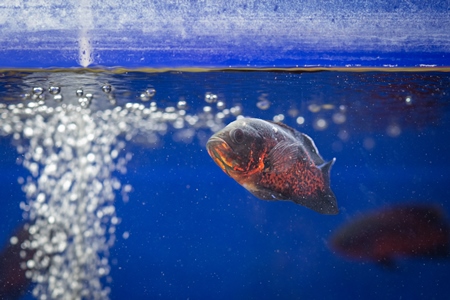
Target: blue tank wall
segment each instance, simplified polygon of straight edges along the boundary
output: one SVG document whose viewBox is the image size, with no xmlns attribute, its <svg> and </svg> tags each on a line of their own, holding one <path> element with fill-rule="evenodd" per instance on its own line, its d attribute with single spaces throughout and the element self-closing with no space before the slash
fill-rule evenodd
<svg viewBox="0 0 450 300">
<path fill-rule="evenodd" d="M 357 0 L 345 1 L 318 1 L 314 0 L 298 1 L 257 1 L 207 0 L 199 1 L 181 0 L 177 1 L 77 0 L 63 1 L 59 0 L 29 1 L 3 0 L 0 6 L 0 67 L 76 67 L 83 66 L 172 68 L 177 67 L 344 67 L 391 67 L 450 66 L 450 3 L 446 1 Z"/>
</svg>

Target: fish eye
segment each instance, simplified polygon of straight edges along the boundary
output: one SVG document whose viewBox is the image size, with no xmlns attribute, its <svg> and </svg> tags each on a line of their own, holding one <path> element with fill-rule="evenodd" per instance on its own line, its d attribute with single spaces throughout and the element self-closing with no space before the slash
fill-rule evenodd
<svg viewBox="0 0 450 300">
<path fill-rule="evenodd" d="M 242 143 L 244 140 L 244 134 L 242 130 L 240 129 L 234 129 L 230 134 L 230 138 L 231 136 L 232 141 L 238 144 Z"/>
</svg>

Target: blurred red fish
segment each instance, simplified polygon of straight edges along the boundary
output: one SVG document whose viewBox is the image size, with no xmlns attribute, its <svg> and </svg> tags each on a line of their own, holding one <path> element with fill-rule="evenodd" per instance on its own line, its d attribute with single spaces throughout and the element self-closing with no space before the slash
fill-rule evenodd
<svg viewBox="0 0 450 300">
<path fill-rule="evenodd" d="M 10 239 L 7 245 L 0 253 L 0 299 L 19 299 L 27 290 L 32 280 L 25 276 L 26 269 L 21 265 L 26 263 L 26 261 L 32 258 L 34 254 L 34 251 L 24 251 L 21 246 L 24 241 L 29 239 L 30 235 L 28 230 L 30 225 L 25 224 L 20 227 Z"/>
<path fill-rule="evenodd" d="M 337 252 L 350 258 L 373 261 L 388 266 L 392 266 L 395 257 L 443 257 L 449 255 L 450 247 L 450 228 L 443 211 L 437 207 L 429 205 L 400 205 L 367 214 L 352 221 L 337 230 L 330 240 L 332 248 Z"/>
</svg>

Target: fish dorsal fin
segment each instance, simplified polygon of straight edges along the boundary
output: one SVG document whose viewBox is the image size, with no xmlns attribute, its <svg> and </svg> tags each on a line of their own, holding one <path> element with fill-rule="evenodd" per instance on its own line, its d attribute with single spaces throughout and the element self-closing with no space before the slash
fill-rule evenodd
<svg viewBox="0 0 450 300">
<path fill-rule="evenodd" d="M 291 127 L 285 124 L 280 122 L 276 122 L 268 120 L 267 122 L 274 124 L 281 127 L 286 130 L 293 134 L 293 135 L 297 137 L 299 133 L 299 132 L 294 129 Z"/>
<path fill-rule="evenodd" d="M 291 133 L 304 147 L 309 156 L 316 166 L 319 166 L 324 164 L 325 162 L 322 157 L 321 157 L 317 148 L 312 138 L 305 134 L 298 131 L 287 125 L 283 123 L 279 122 L 267 121 L 269 122 L 277 125 Z"/>
<path fill-rule="evenodd" d="M 269 165 L 268 167 L 273 171 L 277 173 L 282 173 L 287 171 L 295 164 L 298 157 L 298 145 L 291 143 L 287 141 L 281 141 L 272 148 L 268 155 Z"/>
<path fill-rule="evenodd" d="M 320 155 L 316 146 L 313 140 L 308 135 L 301 133 L 297 133 L 302 136 L 300 137 L 302 138 L 302 142 L 307 152 L 316 166 L 319 166 L 325 163 L 323 159 Z"/>
</svg>

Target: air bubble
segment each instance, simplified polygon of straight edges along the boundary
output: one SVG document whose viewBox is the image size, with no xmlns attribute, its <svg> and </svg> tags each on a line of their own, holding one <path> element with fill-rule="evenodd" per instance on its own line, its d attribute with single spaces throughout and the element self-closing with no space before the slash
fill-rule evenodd
<svg viewBox="0 0 450 300">
<path fill-rule="evenodd" d="M 25 127 L 23 131 L 25 137 L 32 137 L 34 132 L 33 128 L 29 127 Z"/>
<path fill-rule="evenodd" d="M 105 93 L 109 93 L 113 90 L 112 89 L 111 85 L 107 84 L 106 84 L 102 86 L 102 91 Z"/>
<path fill-rule="evenodd" d="M 82 97 L 78 99 L 78 101 L 81 107 L 84 108 L 88 108 L 90 106 L 90 102 L 88 98 L 84 97 Z"/>
<path fill-rule="evenodd" d="M 187 105 L 186 101 L 182 100 L 180 100 L 179 102 L 178 100 L 177 107 L 179 109 L 183 109 L 184 111 L 187 107 Z"/>
<path fill-rule="evenodd" d="M 61 89 L 59 86 L 50 86 L 48 90 L 49 93 L 53 95 L 56 95 L 60 93 Z"/>
<path fill-rule="evenodd" d="M 218 101 L 217 104 L 217 109 L 221 110 L 225 109 L 226 105 L 225 102 L 221 101 Z"/>
<path fill-rule="evenodd" d="M 35 95 L 39 95 L 38 96 L 43 94 L 44 90 L 42 87 L 35 87 L 32 89 L 32 93 Z"/>
<path fill-rule="evenodd" d="M 77 89 L 76 92 L 76 96 L 78 97 L 82 97 L 84 93 L 83 90 L 84 89 Z"/>
<path fill-rule="evenodd" d="M 332 110 L 336 107 L 332 104 L 323 104 L 321 107 L 322 109 L 327 110 Z"/>
<path fill-rule="evenodd" d="M 277 114 L 279 115 L 275 115 L 273 118 L 273 121 L 276 122 L 283 122 L 285 118 L 286 117 L 282 114 Z"/>
<path fill-rule="evenodd" d="M 313 125 L 313 127 L 317 130 L 323 130 L 327 128 L 328 126 L 328 124 L 326 120 L 322 118 L 320 118 L 316 120 L 315 121 Z"/>
<path fill-rule="evenodd" d="M 145 92 L 146 95 L 151 98 L 156 94 L 156 90 L 153 88 L 148 88 Z"/>
<path fill-rule="evenodd" d="M 140 96 L 141 101 L 145 102 L 150 100 L 151 98 L 145 93 L 141 93 Z"/>
<path fill-rule="evenodd" d="M 346 122 L 346 118 L 345 114 L 341 113 L 342 112 L 338 112 L 334 114 L 333 114 L 332 118 L 334 123 L 337 124 L 342 124 Z"/>
<path fill-rule="evenodd" d="M 390 137 L 398 137 L 401 133 L 401 127 L 396 124 L 392 124 L 387 127 L 386 132 Z"/>
<path fill-rule="evenodd" d="M 230 110 L 231 114 L 235 116 L 238 116 L 242 114 L 242 107 L 238 105 L 233 107 Z"/>
<path fill-rule="evenodd" d="M 320 111 L 321 109 L 321 107 L 319 105 L 315 104 L 312 104 L 308 105 L 308 110 L 314 113 L 316 113 Z"/>
<path fill-rule="evenodd" d="M 258 101 L 256 105 L 257 107 L 258 108 L 262 110 L 266 110 L 270 108 L 271 103 L 266 99 L 265 99 Z"/>
<path fill-rule="evenodd" d="M 91 93 L 86 93 L 85 97 L 89 100 L 87 101 L 92 101 L 93 97 L 93 94 Z"/>
<path fill-rule="evenodd" d="M 295 108 L 292 108 L 288 110 L 288 115 L 293 118 L 297 117 L 299 113 L 299 110 Z"/>
<path fill-rule="evenodd" d="M 208 103 L 212 103 L 217 102 L 218 98 L 218 96 L 209 92 L 208 91 L 205 95 L 205 101 Z"/>
<path fill-rule="evenodd" d="M 53 97 L 54 101 L 58 102 L 62 102 L 63 98 L 64 97 L 60 94 L 59 94 L 57 95 L 56 95 Z"/>
</svg>

